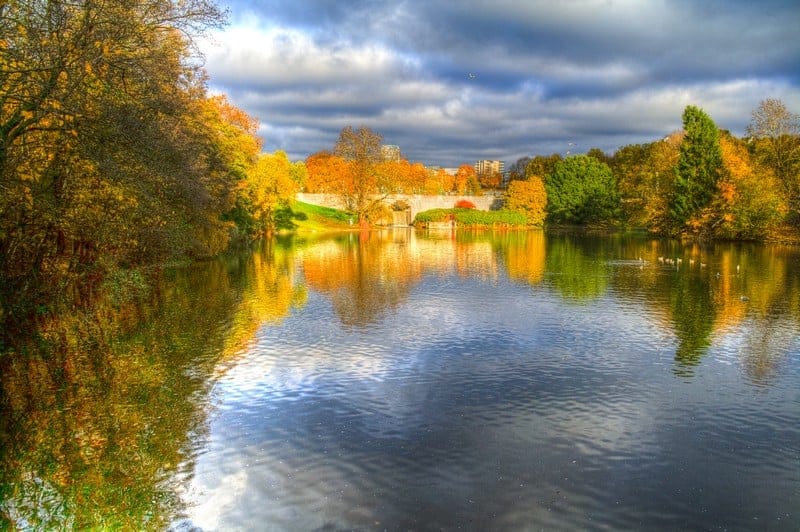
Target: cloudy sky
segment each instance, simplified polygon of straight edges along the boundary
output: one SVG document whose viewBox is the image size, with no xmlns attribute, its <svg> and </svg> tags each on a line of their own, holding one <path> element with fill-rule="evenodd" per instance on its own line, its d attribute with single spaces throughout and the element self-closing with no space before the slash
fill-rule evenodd
<svg viewBox="0 0 800 532">
<path fill-rule="evenodd" d="M 505 160 L 508 166 L 524 155 L 584 152 L 595 146 L 611 153 L 625 144 L 653 141 L 681 127 L 681 114 L 686 105 L 698 105 L 708 112 L 719 126 L 741 136 L 753 110 L 765 97 L 779 98 L 794 112 L 800 112 L 800 4 L 795 0 L 576 0 L 572 1 L 532 0 L 398 0 L 386 2 L 371 0 L 221 0 L 220 5 L 230 11 L 230 24 L 201 43 L 213 90 L 226 93 L 235 104 L 259 119 L 266 150 L 284 149 L 292 159 L 301 159 L 319 150 L 331 148 L 343 126 L 367 126 L 382 134 L 386 143 L 398 144 L 409 159 L 431 165 L 452 166 L 485 158 Z"/>
</svg>

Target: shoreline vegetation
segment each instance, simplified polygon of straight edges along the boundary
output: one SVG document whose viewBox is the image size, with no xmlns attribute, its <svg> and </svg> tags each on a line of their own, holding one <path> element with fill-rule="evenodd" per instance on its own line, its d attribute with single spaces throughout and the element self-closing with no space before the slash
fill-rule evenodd
<svg viewBox="0 0 800 532">
<path fill-rule="evenodd" d="M 284 151 L 264 152 L 258 122 L 223 96 L 210 93 L 194 40 L 226 23 L 225 12 L 206 0 L 145 4 L 8 1 L 2 6 L 4 17 L 16 25 L 0 27 L 0 96 L 5 103 L 0 111 L 0 323 L 14 332 L 13 323 L 48 314 L 57 299 L 82 298 L 108 286 L 136 285 L 143 272 L 159 272 L 165 264 L 216 257 L 227 250 L 287 231 L 365 230 L 404 209 L 402 205 L 386 205 L 380 200 L 392 194 L 457 195 L 503 194 L 504 210 L 485 212 L 458 205 L 446 212 L 420 213 L 419 224 L 450 219 L 457 227 L 640 227 L 662 237 L 800 242 L 800 119 L 779 100 L 767 98 L 754 111 L 744 139 L 720 129 L 702 109 L 689 105 L 683 112 L 683 129 L 648 144 L 623 146 L 611 155 L 594 148 L 583 155 L 538 155 L 517 160 L 507 175 L 480 172 L 464 163 L 453 174 L 399 157 L 386 158 L 381 135 L 367 127 L 344 126 L 333 146 L 293 162 Z M 340 199 L 343 213 L 293 203 L 298 192 L 334 194 Z"/>
</svg>

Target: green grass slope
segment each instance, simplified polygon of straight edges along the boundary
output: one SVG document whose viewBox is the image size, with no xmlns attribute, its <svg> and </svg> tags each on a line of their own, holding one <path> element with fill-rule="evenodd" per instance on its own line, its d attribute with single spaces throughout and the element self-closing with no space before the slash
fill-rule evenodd
<svg viewBox="0 0 800 532">
<path fill-rule="evenodd" d="M 286 213 L 286 220 L 280 223 L 280 229 L 298 232 L 317 232 L 350 230 L 356 228 L 356 215 L 336 209 L 314 205 L 298 201 L 295 201 Z"/>
</svg>

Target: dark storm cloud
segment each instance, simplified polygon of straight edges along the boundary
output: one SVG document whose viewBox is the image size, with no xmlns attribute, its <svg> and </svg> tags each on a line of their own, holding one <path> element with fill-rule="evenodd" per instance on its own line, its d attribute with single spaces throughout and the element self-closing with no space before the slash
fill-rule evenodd
<svg viewBox="0 0 800 532">
<path fill-rule="evenodd" d="M 338 131 L 346 125 L 366 125 L 382 133 L 387 142 L 398 144 L 411 159 L 450 166 L 488 156 L 512 161 L 522 155 L 565 151 L 569 142 L 611 151 L 626 143 L 651 141 L 680 127 L 681 110 L 690 103 L 705 108 L 719 126 L 741 134 L 752 110 L 765 97 L 780 97 L 795 113 L 800 105 L 800 50 L 796 35 L 800 22 L 800 9 L 795 2 L 720 2 L 601 0 L 570 2 L 457 2 L 445 1 L 349 2 L 296 0 L 230 3 L 231 27 L 215 36 L 216 45 L 204 46 L 213 88 L 229 93 L 234 102 L 261 120 L 267 149 L 283 148 L 295 159 L 332 146 Z"/>
</svg>

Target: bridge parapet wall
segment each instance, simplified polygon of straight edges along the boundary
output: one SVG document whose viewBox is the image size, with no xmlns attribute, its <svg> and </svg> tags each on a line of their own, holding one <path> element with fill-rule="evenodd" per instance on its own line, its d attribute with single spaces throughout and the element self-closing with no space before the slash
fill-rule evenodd
<svg viewBox="0 0 800 532">
<path fill-rule="evenodd" d="M 410 207 L 412 221 L 418 212 L 438 208 L 453 208 L 458 201 L 465 200 L 471 202 L 480 210 L 495 210 L 501 207 L 503 202 L 502 197 L 491 195 L 476 196 L 468 195 L 425 195 L 393 194 L 388 196 L 383 200 L 386 204 L 390 205 L 399 200 L 405 201 Z M 344 207 L 341 198 L 334 194 L 319 194 L 297 193 L 297 200 L 315 205 L 340 209 Z"/>
</svg>

